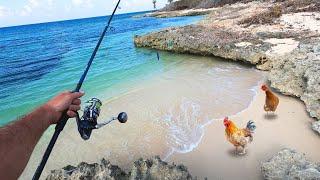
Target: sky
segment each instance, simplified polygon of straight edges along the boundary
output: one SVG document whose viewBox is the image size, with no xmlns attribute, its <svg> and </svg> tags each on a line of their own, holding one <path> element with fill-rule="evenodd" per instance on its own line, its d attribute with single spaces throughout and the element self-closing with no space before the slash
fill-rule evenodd
<svg viewBox="0 0 320 180">
<path fill-rule="evenodd" d="M 48 22 L 89 17 L 103 16 L 111 14 L 113 9 L 117 2 L 117 0 L 0 0 L 0 27 L 17 26 L 17 25 L 32 24 L 44 22 Z M 141 11 L 152 10 L 153 8 L 152 0 L 122 0 L 120 6 L 122 8 L 117 10 L 117 13 L 121 13 L 136 12 Z M 167 2 L 167 0 L 157 0 L 157 8 L 163 7 Z"/>
</svg>

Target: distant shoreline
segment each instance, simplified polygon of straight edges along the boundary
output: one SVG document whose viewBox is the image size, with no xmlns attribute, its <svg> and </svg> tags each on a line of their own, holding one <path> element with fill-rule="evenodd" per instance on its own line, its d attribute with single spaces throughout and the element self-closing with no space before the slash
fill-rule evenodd
<svg viewBox="0 0 320 180">
<path fill-rule="evenodd" d="M 0 26 L 0 31 L 4 29 L 16 28 L 28 26 L 40 25 L 47 24 L 56 23 L 60 23 L 74 21 L 88 20 L 91 19 L 104 18 L 109 17 L 109 15 L 105 16 L 105 15 L 103 16 L 86 17 L 81 18 L 71 19 L 59 20 L 47 22 L 42 22 L 27 24 L 15 25 L 11 26 L 3 27 Z M 116 14 L 116 16 L 127 15 L 133 14 L 131 15 L 140 14 L 144 14 L 154 12 L 154 10 L 150 10 L 148 11 L 134 12 L 126 13 Z"/>
</svg>

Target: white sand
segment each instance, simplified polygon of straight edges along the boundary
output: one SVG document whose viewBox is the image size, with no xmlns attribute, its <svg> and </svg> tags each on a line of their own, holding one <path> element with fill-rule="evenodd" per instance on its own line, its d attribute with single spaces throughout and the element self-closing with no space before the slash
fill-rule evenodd
<svg viewBox="0 0 320 180">
<path fill-rule="evenodd" d="M 299 41 L 295 41 L 294 39 L 290 38 L 282 39 L 273 38 L 263 41 L 269 43 L 270 43 L 274 46 L 270 49 L 272 50 L 267 51 L 266 54 L 269 55 L 273 56 L 284 55 L 291 52 L 299 46 Z"/>
<path fill-rule="evenodd" d="M 314 161 L 320 162 L 320 136 L 311 130 L 311 124 L 314 120 L 309 117 L 302 102 L 292 97 L 280 96 L 280 103 L 275 117 L 269 116 L 268 118 L 263 111 L 263 107 L 265 95 L 261 90 L 248 109 L 233 117 L 229 117 L 236 123 L 244 127 L 248 120 L 253 119 L 257 125 L 257 128 L 253 143 L 249 145 L 248 155 L 242 156 L 234 155 L 234 147 L 226 141 L 224 133 L 224 128 L 222 120 L 217 121 L 208 126 L 205 131 L 205 135 L 202 140 L 199 146 L 192 152 L 184 154 L 176 154 L 169 160 L 178 163 L 182 163 L 187 166 L 193 176 L 200 178 L 208 177 L 210 179 L 242 179 L 246 180 L 253 179 L 262 179 L 262 175 L 260 171 L 260 163 L 269 159 L 277 152 L 284 148 L 291 148 L 305 154 Z"/>
<path fill-rule="evenodd" d="M 304 31 L 311 31 L 320 32 L 320 23 L 319 18 L 320 20 L 320 13 L 318 12 L 299 12 L 301 13 L 286 14 L 282 15 L 280 19 L 282 25 L 283 25 L 287 28 L 293 28 L 297 30 Z"/>
</svg>

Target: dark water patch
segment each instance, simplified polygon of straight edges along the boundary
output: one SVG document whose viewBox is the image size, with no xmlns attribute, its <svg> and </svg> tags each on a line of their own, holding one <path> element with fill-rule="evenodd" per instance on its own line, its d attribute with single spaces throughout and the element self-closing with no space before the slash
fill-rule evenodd
<svg viewBox="0 0 320 180">
<path fill-rule="evenodd" d="M 51 70 L 55 68 L 56 65 L 58 65 L 60 58 L 54 57 L 41 62 L 36 62 L 36 64 L 30 64 L 30 63 L 23 66 L 13 68 L 9 68 L 9 69 L 6 74 L 0 76 L 0 83 L 10 83 L 10 81 L 14 81 L 16 82 L 25 79 L 32 80 L 36 80 L 40 78 Z"/>
</svg>

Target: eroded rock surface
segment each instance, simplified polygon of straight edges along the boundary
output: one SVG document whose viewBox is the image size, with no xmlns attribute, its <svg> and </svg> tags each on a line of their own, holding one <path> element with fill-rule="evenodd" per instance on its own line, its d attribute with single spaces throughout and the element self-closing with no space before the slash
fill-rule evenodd
<svg viewBox="0 0 320 180">
<path fill-rule="evenodd" d="M 160 179 L 190 180 L 193 179 L 185 166 L 181 165 L 168 164 L 162 161 L 159 157 L 156 157 L 151 159 L 145 160 L 141 159 L 135 162 L 130 172 L 126 173 L 117 166 L 111 165 L 110 162 L 104 159 L 99 163 L 90 164 L 86 163 L 80 163 L 77 167 L 69 166 L 59 170 L 53 170 L 46 180 L 76 180 L 80 179 L 109 180 L 133 180 L 137 179 L 141 180 Z"/>
<path fill-rule="evenodd" d="M 296 151 L 288 149 L 284 149 L 278 153 L 268 161 L 262 164 L 261 170 L 264 177 L 266 179 L 274 180 L 275 179 L 286 179 L 307 180 L 319 180 L 320 178 L 320 166 L 316 164 L 311 162 L 306 158 L 304 154 L 298 153 Z"/>
<path fill-rule="evenodd" d="M 318 133 L 320 134 L 320 121 L 316 121 L 318 122 L 314 122 L 312 125 L 312 129 Z"/>
</svg>

